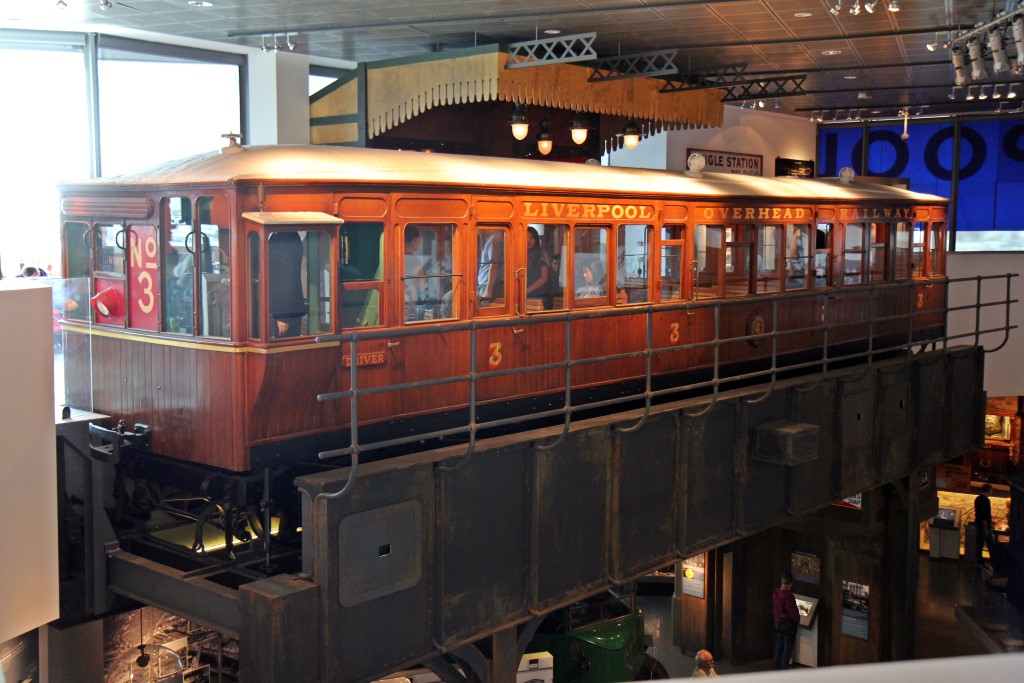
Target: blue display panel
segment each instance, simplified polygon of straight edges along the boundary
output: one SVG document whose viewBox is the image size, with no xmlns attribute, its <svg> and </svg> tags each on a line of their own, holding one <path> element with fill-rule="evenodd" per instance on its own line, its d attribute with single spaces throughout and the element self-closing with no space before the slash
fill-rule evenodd
<svg viewBox="0 0 1024 683">
<path fill-rule="evenodd" d="M 951 211 L 955 218 L 957 251 L 1024 250 L 1024 202 L 1019 201 L 1024 188 L 1024 123 L 1019 119 L 993 119 L 959 123 L 952 121 L 910 124 L 908 139 L 902 140 L 903 125 L 838 128 L 824 128 L 819 135 L 819 176 L 837 176 L 840 168 L 848 165 L 859 175 L 907 178 L 911 190 L 947 197 L 954 196 L 952 181 L 956 126 L 960 124 L 957 200 Z M 867 138 L 867 170 L 861 168 L 865 133 Z"/>
</svg>

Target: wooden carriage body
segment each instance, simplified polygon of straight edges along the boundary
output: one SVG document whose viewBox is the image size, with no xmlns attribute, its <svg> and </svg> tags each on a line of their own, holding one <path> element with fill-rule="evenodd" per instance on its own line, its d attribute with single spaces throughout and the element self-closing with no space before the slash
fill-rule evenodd
<svg viewBox="0 0 1024 683">
<path fill-rule="evenodd" d="M 942 328 L 946 291 L 944 271 L 946 200 L 872 183 L 675 173 L 531 161 L 323 147 L 275 146 L 226 149 L 125 176 L 65 184 L 61 187 L 65 274 L 90 278 L 90 302 L 64 323 L 68 402 L 150 429 L 153 453 L 240 473 L 336 446 L 353 419 L 350 391 L 356 387 L 358 425 L 385 425 L 399 418 L 439 416 L 470 405 L 504 405 L 537 397 L 568 396 L 566 388 L 615 387 L 692 370 L 786 357 L 874 339 L 921 339 Z M 280 313 L 283 256 L 289 239 L 301 253 L 301 311 Z M 544 297 L 527 290 L 536 265 L 529 252 L 530 230 L 541 238 L 549 283 Z M 596 295 L 577 286 L 589 260 L 601 262 L 605 281 Z M 411 235 L 420 234 L 420 252 L 409 252 Z M 499 290 L 485 291 L 485 282 L 501 282 Z"/>
</svg>

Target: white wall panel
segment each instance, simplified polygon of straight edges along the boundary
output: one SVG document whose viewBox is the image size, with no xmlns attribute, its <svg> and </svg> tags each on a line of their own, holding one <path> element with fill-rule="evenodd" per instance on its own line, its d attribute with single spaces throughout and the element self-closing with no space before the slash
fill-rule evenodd
<svg viewBox="0 0 1024 683">
<path fill-rule="evenodd" d="M 50 286 L 23 280 L 4 280 L 0 285 L 0 578 L 0 643 L 55 620 L 59 614 L 57 538 L 55 415 L 53 380 L 52 306 Z"/>
</svg>

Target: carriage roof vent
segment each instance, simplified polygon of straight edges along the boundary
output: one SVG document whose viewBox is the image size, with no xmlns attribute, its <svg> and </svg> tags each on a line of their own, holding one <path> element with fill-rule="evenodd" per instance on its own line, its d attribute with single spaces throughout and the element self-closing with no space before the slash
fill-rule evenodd
<svg viewBox="0 0 1024 683">
<path fill-rule="evenodd" d="M 231 154 L 244 151 L 244 147 L 240 145 L 241 134 L 230 133 L 221 135 L 229 141 L 227 146 L 221 148 L 221 154 Z"/>
<path fill-rule="evenodd" d="M 702 172 L 706 165 L 706 158 L 703 154 L 697 153 L 693 153 L 688 156 L 687 161 L 688 170 L 686 171 L 686 175 L 693 177 L 702 177 Z"/>
<path fill-rule="evenodd" d="M 839 172 L 839 180 L 844 183 L 849 183 L 853 180 L 855 176 L 855 172 L 852 168 L 848 167 L 842 167 Z"/>
</svg>

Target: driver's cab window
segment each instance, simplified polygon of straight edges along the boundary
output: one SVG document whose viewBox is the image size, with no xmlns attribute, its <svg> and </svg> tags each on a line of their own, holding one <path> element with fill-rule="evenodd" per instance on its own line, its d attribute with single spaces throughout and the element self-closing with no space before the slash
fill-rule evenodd
<svg viewBox="0 0 1024 683">
<path fill-rule="evenodd" d="M 269 294 L 268 309 L 270 338 L 275 339 L 329 333 L 332 325 L 331 314 L 333 292 L 331 286 L 331 234 L 323 230 L 278 230 L 270 233 L 267 243 L 267 281 Z"/>
</svg>

